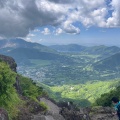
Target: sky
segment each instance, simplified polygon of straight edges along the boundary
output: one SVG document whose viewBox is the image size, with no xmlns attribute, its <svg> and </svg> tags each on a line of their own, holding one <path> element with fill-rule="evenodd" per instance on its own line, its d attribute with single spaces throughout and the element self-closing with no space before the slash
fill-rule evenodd
<svg viewBox="0 0 120 120">
<path fill-rule="evenodd" d="M 120 46 L 120 0 L 0 0 L 0 39 L 22 38 L 26 40 L 27 41 L 36 42 L 44 45 L 63 44 L 70 44 L 93 45 L 115 45 Z"/>
</svg>

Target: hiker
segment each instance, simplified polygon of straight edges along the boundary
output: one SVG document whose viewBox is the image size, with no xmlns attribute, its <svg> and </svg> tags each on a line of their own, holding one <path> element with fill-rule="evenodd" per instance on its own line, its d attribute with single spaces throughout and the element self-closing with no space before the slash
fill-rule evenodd
<svg viewBox="0 0 120 120">
<path fill-rule="evenodd" d="M 114 113 L 113 114 L 118 116 L 119 120 L 120 120 L 120 102 L 118 98 L 117 97 L 113 97 L 111 100 L 113 105 L 114 105 L 114 108 L 116 112 Z"/>
</svg>

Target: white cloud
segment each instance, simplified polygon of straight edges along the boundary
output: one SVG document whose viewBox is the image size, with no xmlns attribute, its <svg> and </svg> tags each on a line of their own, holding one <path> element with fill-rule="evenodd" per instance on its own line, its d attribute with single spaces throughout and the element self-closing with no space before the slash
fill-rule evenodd
<svg viewBox="0 0 120 120">
<path fill-rule="evenodd" d="M 40 33 L 44 33 L 42 34 L 46 35 L 50 34 L 50 30 L 48 28 L 44 28 L 44 30 Z"/>
<path fill-rule="evenodd" d="M 56 29 L 55 34 L 56 32 L 56 36 L 57 35 L 64 33 L 64 32 L 61 28 L 57 28 L 59 29 Z"/>
<path fill-rule="evenodd" d="M 71 21 L 66 21 L 62 26 L 64 31 L 67 33 L 74 34 L 79 34 L 80 33 L 80 29 L 79 28 L 74 26 L 75 25 L 72 25 Z"/>
<path fill-rule="evenodd" d="M 54 0 L 0 0 L 0 36 L 5 37 L 10 37 L 8 38 L 15 37 L 24 37 L 37 27 L 46 26 L 48 25 L 56 27 L 56 26 L 61 28 L 64 32 L 74 34 L 78 34 L 80 31 L 80 27 L 74 25 L 75 21 L 82 24 L 86 27 L 94 26 L 101 27 L 120 27 L 120 9 L 119 4 L 120 6 L 120 0 L 113 0 L 109 1 L 109 3 L 105 0 Z M 46 28 L 46 32 L 44 29 L 44 33 L 47 34 L 49 33 Z M 59 29 L 58 34 L 60 31 Z"/>
<path fill-rule="evenodd" d="M 30 37 L 34 37 L 36 35 L 34 34 L 29 33 L 27 36 Z"/>
<path fill-rule="evenodd" d="M 112 16 L 107 19 L 107 27 L 120 27 L 120 0 L 112 0 L 111 5 L 113 10 L 112 15 Z"/>
<path fill-rule="evenodd" d="M 23 40 L 30 42 L 34 42 L 30 39 L 32 38 L 27 37 L 22 39 L 25 39 Z"/>
</svg>

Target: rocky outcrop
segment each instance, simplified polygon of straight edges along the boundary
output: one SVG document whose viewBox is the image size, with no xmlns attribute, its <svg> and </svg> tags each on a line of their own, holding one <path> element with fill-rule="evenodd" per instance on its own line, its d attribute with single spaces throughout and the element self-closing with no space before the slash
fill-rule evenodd
<svg viewBox="0 0 120 120">
<path fill-rule="evenodd" d="M 65 108 L 62 108 L 61 113 L 61 114 L 65 119 L 66 120 L 118 120 L 117 116 L 115 116 L 111 113 L 114 111 L 112 108 L 108 107 L 95 107 L 91 108 L 82 108 L 76 111 L 77 110 L 69 110 Z"/>
<path fill-rule="evenodd" d="M 91 120 L 118 120 L 117 116 L 112 114 L 114 111 L 115 113 L 114 109 L 113 109 L 110 107 L 93 107 L 90 112 L 90 116 Z"/>
<path fill-rule="evenodd" d="M 17 72 L 16 69 L 17 65 L 15 61 L 12 57 L 9 57 L 4 55 L 0 55 L 0 60 L 4 61 L 5 62 L 10 66 L 11 70 L 14 70 L 12 71 Z M 16 89 L 19 94 L 22 94 L 22 92 L 21 88 L 19 84 L 19 78 L 20 77 L 16 76 L 16 83 L 14 85 Z"/>
<path fill-rule="evenodd" d="M 70 110 L 70 107 L 67 107 L 64 103 L 63 107 L 61 108 L 59 107 L 54 103 L 48 99 L 46 98 L 41 98 L 40 100 L 46 103 L 49 107 L 48 111 L 43 114 L 40 113 L 33 116 L 32 119 L 33 120 L 118 120 L 117 116 L 115 116 L 112 114 L 114 111 L 115 110 L 110 107 L 91 107 L 91 108 L 89 107 L 77 109 L 73 107 L 72 106 Z M 65 105 L 65 108 L 64 106 Z"/>
<path fill-rule="evenodd" d="M 48 110 L 43 114 L 39 113 L 39 114 L 33 116 L 32 120 L 66 120 L 64 118 L 60 113 L 60 108 L 54 103 L 50 100 L 46 98 L 40 98 L 40 101 L 45 103 L 48 107 Z"/>
<path fill-rule="evenodd" d="M 16 70 L 17 64 L 16 64 L 14 59 L 11 57 L 6 56 L 4 55 L 0 55 L 0 60 L 1 60 L 7 63 L 14 72 L 16 72 Z"/>
</svg>

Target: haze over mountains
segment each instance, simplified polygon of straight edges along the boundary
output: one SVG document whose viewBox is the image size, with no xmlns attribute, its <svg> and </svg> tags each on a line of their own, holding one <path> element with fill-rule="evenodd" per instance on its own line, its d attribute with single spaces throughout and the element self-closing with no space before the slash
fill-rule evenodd
<svg viewBox="0 0 120 120">
<path fill-rule="evenodd" d="M 78 82 L 84 83 L 85 81 L 94 80 L 101 80 L 112 79 L 120 76 L 118 72 L 120 68 L 120 48 L 115 46 L 107 47 L 109 46 L 102 46 L 104 45 L 98 46 L 88 47 L 74 44 L 66 45 L 60 45 L 44 46 L 40 44 L 36 43 L 27 42 L 21 39 L 13 39 L 9 40 L 0 40 L 0 53 L 9 56 L 13 57 L 16 61 L 18 65 L 18 72 L 32 78 L 34 80 L 42 81 L 44 83 L 50 85 L 59 84 L 80 83 Z"/>
</svg>

